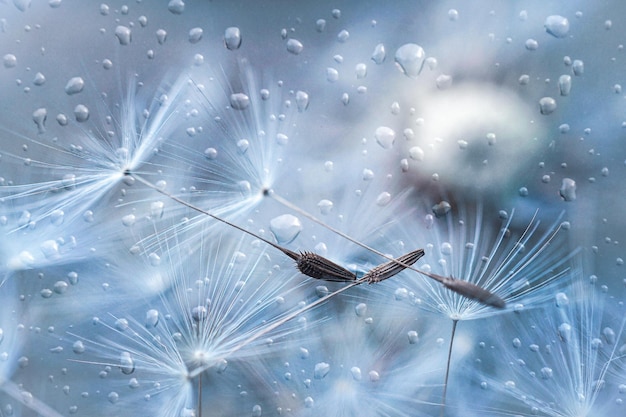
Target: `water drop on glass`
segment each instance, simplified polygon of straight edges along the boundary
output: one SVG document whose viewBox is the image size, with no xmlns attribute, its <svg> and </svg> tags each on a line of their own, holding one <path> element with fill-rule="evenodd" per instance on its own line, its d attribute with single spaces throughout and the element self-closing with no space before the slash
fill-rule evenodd
<svg viewBox="0 0 626 417">
<path fill-rule="evenodd" d="M 45 124 L 47 117 L 47 110 L 44 108 L 39 108 L 34 111 L 32 115 L 32 118 L 37 127 L 38 131 L 39 134 L 45 133 Z"/>
<path fill-rule="evenodd" d="M 127 45 L 131 42 L 132 36 L 131 29 L 125 26 L 120 25 L 116 27 L 115 31 L 115 35 L 118 39 L 120 45 Z"/>
<path fill-rule="evenodd" d="M 438 218 L 442 217 L 448 214 L 452 208 L 450 204 L 446 201 L 442 201 L 432 207 L 433 214 Z"/>
<path fill-rule="evenodd" d="M 33 80 L 33 84 L 37 86 L 40 86 L 44 84 L 46 80 L 45 76 L 40 72 L 37 72 Z"/>
<path fill-rule="evenodd" d="M 404 74 L 411 78 L 416 78 L 421 73 L 425 59 L 425 53 L 422 47 L 416 44 L 410 43 L 402 46 L 397 50 L 394 58 L 397 65 Z"/>
<path fill-rule="evenodd" d="M 120 368 L 123 374 L 128 375 L 129 375 L 133 373 L 135 369 L 135 365 L 130 353 L 128 352 L 122 352 L 120 356 Z"/>
<path fill-rule="evenodd" d="M 72 348 L 74 353 L 79 354 L 83 353 L 85 351 L 85 347 L 83 342 L 79 340 L 74 343 Z"/>
<path fill-rule="evenodd" d="M 371 57 L 372 61 L 373 61 L 377 64 L 381 64 L 385 61 L 386 55 L 384 44 L 380 43 L 375 47 Z"/>
<path fill-rule="evenodd" d="M 576 200 L 576 183 L 573 179 L 567 178 L 563 178 L 561 186 L 559 190 L 559 195 L 566 201 L 570 202 Z"/>
<path fill-rule="evenodd" d="M 232 50 L 237 50 L 241 46 L 242 40 L 240 29 L 237 27 L 228 27 L 224 33 L 224 43 L 227 49 Z"/>
<path fill-rule="evenodd" d="M 297 108 L 299 112 L 303 112 L 308 108 L 309 104 L 309 94 L 303 91 L 297 91 L 296 94 L 296 102 Z"/>
<path fill-rule="evenodd" d="M 378 372 L 373 370 L 369 372 L 368 375 L 370 382 L 377 382 L 380 380 L 380 376 Z"/>
<path fill-rule="evenodd" d="M 558 86 L 559 84 L 559 89 L 561 96 L 568 96 L 571 90 L 571 76 L 566 74 L 559 76 Z"/>
<path fill-rule="evenodd" d="M 329 67 L 326 70 L 326 80 L 332 83 L 336 82 L 339 78 L 339 73 L 335 68 Z"/>
<path fill-rule="evenodd" d="M 151 309 L 146 312 L 145 324 L 144 322 L 146 328 L 152 328 L 156 327 L 159 321 L 159 312 L 155 309 Z"/>
<path fill-rule="evenodd" d="M 322 32 L 323 32 L 326 26 L 326 20 L 322 19 L 318 19 L 316 22 L 316 30 L 321 33 Z"/>
<path fill-rule="evenodd" d="M 303 49 L 303 44 L 299 41 L 295 39 L 289 39 L 287 42 L 287 51 L 295 55 L 297 55 L 301 53 Z"/>
<path fill-rule="evenodd" d="M 557 106 L 555 99 L 551 97 L 544 97 L 539 100 L 540 113 L 543 115 L 548 115 L 552 113 L 556 110 Z"/>
<path fill-rule="evenodd" d="M 367 305 L 364 303 L 360 303 L 355 306 L 355 314 L 359 317 L 364 317 L 367 311 Z"/>
<path fill-rule="evenodd" d="M 575 76 L 581 76 L 584 72 L 584 62 L 581 60 L 574 60 L 572 66 L 572 70 Z"/>
<path fill-rule="evenodd" d="M 388 127 L 384 126 L 379 126 L 376 130 L 374 135 L 377 142 L 381 147 L 385 149 L 389 149 L 393 146 L 395 139 L 396 134 L 394 130 Z"/>
<path fill-rule="evenodd" d="M 155 267 L 160 265 L 161 261 L 161 259 L 155 252 L 149 254 L 148 259 L 150 263 L 150 265 Z"/>
<path fill-rule="evenodd" d="M 298 236 L 302 229 L 302 224 L 298 218 L 289 214 L 285 214 L 274 218 L 270 222 L 270 229 L 279 244 L 283 244 L 291 242 Z"/>
<path fill-rule="evenodd" d="M 357 79 L 362 79 L 366 77 L 367 73 L 367 65 L 363 63 L 356 64 L 355 71 Z"/>
<path fill-rule="evenodd" d="M 188 38 L 189 42 L 193 44 L 197 43 L 202 39 L 203 33 L 203 29 L 199 27 L 196 27 L 189 30 Z"/>
<path fill-rule="evenodd" d="M 551 35 L 557 38 L 562 38 L 566 37 L 569 31 L 569 23 L 568 19 L 562 16 L 558 15 L 551 15 L 546 18 L 544 25 L 546 32 Z"/>
<path fill-rule="evenodd" d="M 161 45 L 166 41 L 167 36 L 167 32 L 163 29 L 159 29 L 156 31 L 156 35 L 158 43 Z"/>
<path fill-rule="evenodd" d="M 77 122 L 84 122 L 88 120 L 89 116 L 89 110 L 85 105 L 81 104 L 79 104 L 74 108 L 74 112 L 75 118 Z"/>
<path fill-rule="evenodd" d="M 376 200 L 376 204 L 379 206 L 386 206 L 391 200 L 391 194 L 387 192 L 383 192 L 379 194 Z"/>
<path fill-rule="evenodd" d="M 17 64 L 17 59 L 15 55 L 11 54 L 7 54 L 3 56 L 3 64 L 5 68 L 12 68 L 16 66 Z"/>
<path fill-rule="evenodd" d="M 417 331 L 413 330 L 407 332 L 407 336 L 408 338 L 409 344 L 414 344 L 418 343 L 419 339 L 419 336 Z"/>
<path fill-rule="evenodd" d="M 337 36 L 337 38 L 338 42 L 343 43 L 345 43 L 349 38 L 349 32 L 346 30 L 341 30 Z"/>
<path fill-rule="evenodd" d="M 317 205 L 319 210 L 322 215 L 325 215 L 329 214 L 333 207 L 333 202 L 329 200 L 325 199 L 319 201 Z"/>
<path fill-rule="evenodd" d="M 249 105 L 250 101 L 249 97 L 245 94 L 241 93 L 230 94 L 230 104 L 232 108 L 238 110 L 242 110 L 246 109 Z"/>
<path fill-rule="evenodd" d="M 324 362 L 320 362 L 315 365 L 314 370 L 314 378 L 320 380 L 318 379 L 322 379 L 329 373 L 330 369 L 330 365 Z"/>
<path fill-rule="evenodd" d="M 539 45 L 537 41 L 534 39 L 528 39 L 525 43 L 525 45 L 526 49 L 530 51 L 534 51 L 538 49 Z"/>
<path fill-rule="evenodd" d="M 71 95 L 79 93 L 83 90 L 84 86 L 84 80 L 80 77 L 72 77 L 67 83 L 65 87 L 65 90 L 66 94 Z"/>
<path fill-rule="evenodd" d="M 168 4 L 168 10 L 172 13 L 178 15 L 182 14 L 184 10 L 185 4 L 183 0 L 170 0 Z"/>
</svg>

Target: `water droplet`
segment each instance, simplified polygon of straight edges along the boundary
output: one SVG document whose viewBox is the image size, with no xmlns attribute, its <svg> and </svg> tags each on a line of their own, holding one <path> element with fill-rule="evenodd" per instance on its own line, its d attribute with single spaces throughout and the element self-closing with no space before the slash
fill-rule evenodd
<svg viewBox="0 0 626 417">
<path fill-rule="evenodd" d="M 380 380 L 380 376 L 378 372 L 373 370 L 368 373 L 368 374 L 370 382 L 376 382 Z"/>
<path fill-rule="evenodd" d="M 544 25 L 546 32 L 553 36 L 557 38 L 562 38 L 566 37 L 569 31 L 569 23 L 568 19 L 562 16 L 558 15 L 551 15 L 546 18 Z"/>
<path fill-rule="evenodd" d="M 66 94 L 71 95 L 79 93 L 83 90 L 84 86 L 84 80 L 80 77 L 72 77 L 67 83 L 65 87 L 65 90 Z"/>
<path fill-rule="evenodd" d="M 333 207 L 333 202 L 329 200 L 325 199 L 319 201 L 317 205 L 319 210 L 322 215 L 325 215 L 329 214 Z"/>
<path fill-rule="evenodd" d="M 349 32 L 346 30 L 342 30 L 338 33 L 337 38 L 338 42 L 343 43 L 345 43 L 349 38 Z"/>
<path fill-rule="evenodd" d="M 128 375 L 129 375 L 133 373 L 135 369 L 135 365 L 130 353 L 128 352 L 122 352 L 120 356 L 120 368 L 123 374 Z"/>
<path fill-rule="evenodd" d="M 12 68 L 16 66 L 17 64 L 17 59 L 15 55 L 11 54 L 7 54 L 3 56 L 3 64 L 5 68 Z"/>
<path fill-rule="evenodd" d="M 416 78 L 421 73 L 424 63 L 425 57 L 425 53 L 422 47 L 416 44 L 410 43 L 403 45 L 396 51 L 395 58 L 395 62 L 403 73 L 410 78 Z"/>
<path fill-rule="evenodd" d="M 326 80 L 332 83 L 336 82 L 339 78 L 339 73 L 335 68 L 329 67 L 326 70 Z"/>
<path fill-rule="evenodd" d="M 539 45 L 537 41 L 536 40 L 531 38 L 532 39 L 527 39 L 525 43 L 525 48 L 530 51 L 534 51 L 538 49 Z"/>
<path fill-rule="evenodd" d="M 85 351 L 85 347 L 83 342 L 79 340 L 74 343 L 72 348 L 74 353 L 79 354 L 83 353 Z"/>
<path fill-rule="evenodd" d="M 4 338 L 4 333 L 1 327 L 0 330 L 0 344 L 1 344 Z"/>
<path fill-rule="evenodd" d="M 85 105 L 81 104 L 79 104 L 74 108 L 74 112 L 75 118 L 77 122 L 84 122 L 88 120 L 89 116 L 89 110 Z"/>
<path fill-rule="evenodd" d="M 230 94 L 230 104 L 233 109 L 239 110 L 243 110 L 249 107 L 250 101 L 249 97 L 245 94 L 241 93 Z"/>
<path fill-rule="evenodd" d="M 168 10 L 172 13 L 178 15 L 182 14 L 184 10 L 185 4 L 183 0 L 170 0 L 168 4 Z"/>
<path fill-rule="evenodd" d="M 448 214 L 452 208 L 450 204 L 446 201 L 441 201 L 432 207 L 433 214 L 438 218 L 442 217 Z"/>
<path fill-rule="evenodd" d="M 330 365 L 324 362 L 320 362 L 315 365 L 314 370 L 314 378 L 320 380 L 318 379 L 322 379 L 329 373 L 330 369 Z"/>
<path fill-rule="evenodd" d="M 324 19 L 318 19 L 316 22 L 316 30 L 321 33 L 322 32 L 323 32 L 326 26 L 326 20 Z"/>
<path fill-rule="evenodd" d="M 569 299 L 565 293 L 561 292 L 560 292 L 558 293 L 557 293 L 555 298 L 557 307 L 563 307 L 569 305 Z"/>
<path fill-rule="evenodd" d="M 45 76 L 40 72 L 37 72 L 33 80 L 33 84 L 37 86 L 40 86 L 44 84 L 46 80 Z"/>
<path fill-rule="evenodd" d="M 367 305 L 364 303 L 360 303 L 355 306 L 355 313 L 358 317 L 362 317 L 366 314 L 367 310 Z"/>
<path fill-rule="evenodd" d="M 605 327 L 602 332 L 603 335 L 607 343 L 607 344 L 611 345 L 615 344 L 616 340 L 616 336 L 615 332 L 612 328 L 608 327 Z"/>
<path fill-rule="evenodd" d="M 396 135 L 394 130 L 388 127 L 384 126 L 379 126 L 376 130 L 374 135 L 377 142 L 381 147 L 385 149 L 389 149 L 393 146 L 395 139 Z"/>
<path fill-rule="evenodd" d="M 559 194 L 564 200 L 568 202 L 576 200 L 576 183 L 573 179 L 567 178 L 563 178 L 561 186 L 559 190 Z"/>
<path fill-rule="evenodd" d="M 203 33 L 203 29 L 199 27 L 196 27 L 189 30 L 188 38 L 189 42 L 193 44 L 197 43 L 202 39 Z"/>
<path fill-rule="evenodd" d="M 156 327 L 159 321 L 159 312 L 155 309 L 151 309 L 146 312 L 145 325 L 145 327 L 149 329 L 150 328 Z"/>
<path fill-rule="evenodd" d="M 543 367 L 540 371 L 543 380 L 544 379 L 551 379 L 553 376 L 553 371 L 551 368 L 547 367 Z"/>
<path fill-rule="evenodd" d="M 135 224 L 136 218 L 134 214 L 128 214 L 130 215 L 123 216 L 122 219 L 122 224 L 125 226 L 129 227 Z"/>
<path fill-rule="evenodd" d="M 155 267 L 160 265 L 161 261 L 161 259 L 155 252 L 149 254 L 148 259 L 150 263 L 150 265 Z"/>
<path fill-rule="evenodd" d="M 558 86 L 559 84 L 559 89 L 561 96 L 568 96 L 571 90 L 571 76 L 566 74 L 559 76 Z"/>
<path fill-rule="evenodd" d="M 308 396 L 304 399 L 304 402 L 305 408 L 313 408 L 314 404 L 314 401 L 312 397 Z"/>
<path fill-rule="evenodd" d="M 280 133 L 279 132 L 276 136 L 276 143 L 281 146 L 284 146 L 288 144 L 288 141 L 289 139 L 287 135 Z"/>
<path fill-rule="evenodd" d="M 451 255 L 453 251 L 452 249 L 452 245 L 448 242 L 443 242 L 441 245 L 441 251 L 442 255 L 450 256 Z"/>
<path fill-rule="evenodd" d="M 125 26 L 120 25 L 116 27 L 115 31 L 115 35 L 118 39 L 120 45 L 127 45 L 131 42 L 132 36 L 132 34 L 131 29 Z"/>
<path fill-rule="evenodd" d="M 453 80 L 451 76 L 450 75 L 440 74 L 436 79 L 436 85 L 438 89 L 443 90 L 447 89 L 452 86 L 452 82 Z"/>
<path fill-rule="evenodd" d="M 16 8 L 22 12 L 26 11 L 30 6 L 31 2 L 31 0 L 13 0 L 13 4 L 14 4 Z"/>
<path fill-rule="evenodd" d="M 287 51 L 295 55 L 297 55 L 301 53 L 303 49 L 303 44 L 299 41 L 295 39 L 289 39 L 287 42 Z"/>
<path fill-rule="evenodd" d="M 569 342 L 571 335 L 572 330 L 571 326 L 567 323 L 562 323 L 558 328 L 558 333 L 560 338 L 565 342 Z"/>
<path fill-rule="evenodd" d="M 110 403 L 111 402 L 113 404 L 117 403 L 119 400 L 119 394 L 115 392 L 110 392 L 107 397 Z"/>
<path fill-rule="evenodd" d="M 557 104 L 554 98 L 550 97 L 544 97 L 539 100 L 540 112 L 543 115 L 548 115 L 552 113 L 556 110 L 557 106 Z"/>
<path fill-rule="evenodd" d="M 208 315 L 208 311 L 206 307 L 202 306 L 197 306 L 192 309 L 192 317 L 194 321 L 199 322 L 205 319 Z"/>
<path fill-rule="evenodd" d="M 309 94 L 303 91 L 297 91 L 296 94 L 296 100 L 297 108 L 299 112 L 303 112 L 308 108 L 309 104 Z"/>
<path fill-rule="evenodd" d="M 409 149 L 409 155 L 412 160 L 421 161 L 423 161 L 424 157 L 424 151 L 418 146 L 414 146 Z"/>
<path fill-rule="evenodd" d="M 167 36 L 167 32 L 163 29 L 159 29 L 156 31 L 156 35 L 158 43 L 161 45 L 166 41 Z"/>
<path fill-rule="evenodd" d="M 409 344 L 414 344 L 418 343 L 419 339 L 419 335 L 417 331 L 413 330 L 407 332 L 407 336 L 408 338 Z"/>
<path fill-rule="evenodd" d="M 581 76 L 584 72 L 584 62 L 581 60 L 574 60 L 572 66 L 572 70 L 575 76 Z"/>
<path fill-rule="evenodd" d="M 39 134 L 45 133 L 45 123 L 47 119 L 47 109 L 45 108 L 39 108 L 34 111 L 32 115 L 32 118 L 37 127 L 38 131 Z"/>
<path fill-rule="evenodd" d="M 53 288 L 54 292 L 58 294 L 62 294 L 66 292 L 69 285 L 67 282 L 63 281 L 58 281 L 54 284 Z"/>
<path fill-rule="evenodd" d="M 252 411 L 252 416 L 255 417 L 261 417 L 262 413 L 262 407 L 259 405 L 257 404 L 253 406 Z"/>
<path fill-rule="evenodd" d="M 298 218 L 290 214 L 285 214 L 274 218 L 270 222 L 270 229 L 279 244 L 284 244 L 289 243 L 297 237 L 302 230 L 302 224 Z"/>
<path fill-rule="evenodd" d="M 384 44 L 380 43 L 375 47 L 371 57 L 372 61 L 374 61 L 376 65 L 377 64 L 381 64 L 385 61 L 386 57 L 386 53 L 385 49 Z"/>
<path fill-rule="evenodd" d="M 156 202 L 151 203 L 150 210 L 150 214 L 152 218 L 158 219 L 162 218 L 164 209 L 164 203 L 160 201 L 156 201 Z"/>
<path fill-rule="evenodd" d="M 379 206 L 386 206 L 391 200 L 391 194 L 387 192 L 383 192 L 379 194 L 376 200 L 376 204 Z"/>
</svg>

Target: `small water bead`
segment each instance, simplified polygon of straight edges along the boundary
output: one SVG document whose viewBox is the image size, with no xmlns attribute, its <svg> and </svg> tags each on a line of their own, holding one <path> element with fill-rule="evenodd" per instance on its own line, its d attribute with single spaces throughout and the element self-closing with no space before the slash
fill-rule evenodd
<svg viewBox="0 0 626 417">
<path fill-rule="evenodd" d="M 239 110 L 243 110 L 249 107 L 250 101 L 249 97 L 246 94 L 242 93 L 235 93 L 230 95 L 230 104 L 233 109 Z"/>
<path fill-rule="evenodd" d="M 253 406 L 252 411 L 252 417 L 261 417 L 262 413 L 262 407 L 259 405 L 257 404 Z"/>
<path fill-rule="evenodd" d="M 366 315 L 367 311 L 367 305 L 364 303 L 360 303 L 355 306 L 355 313 L 358 317 L 362 317 Z"/>
<path fill-rule="evenodd" d="M 562 323 L 558 328 L 558 334 L 561 340 L 565 342 L 569 342 L 571 338 L 572 328 L 570 327 L 572 326 L 567 323 Z"/>
<path fill-rule="evenodd" d="M 156 267 L 160 265 L 161 261 L 161 259 L 159 255 L 153 252 L 149 254 L 148 259 L 151 266 Z"/>
<path fill-rule="evenodd" d="M 378 372 L 373 370 L 368 372 L 368 375 L 370 382 L 377 382 L 380 380 L 380 376 Z"/>
<path fill-rule="evenodd" d="M 453 80 L 451 76 L 444 74 L 440 74 L 436 79 L 436 85 L 438 89 L 443 90 L 450 88 L 452 85 Z"/>
<path fill-rule="evenodd" d="M 41 72 L 37 72 L 33 80 L 33 84 L 37 86 L 40 86 L 44 84 L 46 80 L 45 76 Z"/>
<path fill-rule="evenodd" d="M 36 124 L 38 131 L 39 134 L 45 133 L 45 123 L 47 119 L 47 109 L 45 108 L 39 108 L 34 111 L 32 115 L 33 122 Z"/>
<path fill-rule="evenodd" d="M 419 339 L 419 335 L 417 331 L 413 330 L 407 332 L 407 336 L 408 338 L 409 344 L 414 344 L 418 343 Z"/>
<path fill-rule="evenodd" d="M 416 78 L 421 72 L 423 68 L 425 59 L 425 53 L 422 47 L 416 44 L 408 43 L 409 44 L 402 45 L 396 52 L 394 59 L 400 70 L 407 76 L 411 78 Z"/>
<path fill-rule="evenodd" d="M 163 45 L 167 38 L 167 32 L 163 29 L 159 29 L 156 31 L 156 35 L 157 41 L 160 45 Z"/>
<path fill-rule="evenodd" d="M 338 42 L 343 43 L 344 43 L 348 40 L 350 35 L 348 31 L 346 30 L 341 30 L 337 36 L 337 38 Z"/>
<path fill-rule="evenodd" d="M 440 218 L 446 216 L 450 211 L 452 207 L 447 201 L 442 201 L 432 206 L 432 211 L 435 216 L 435 217 Z"/>
<path fill-rule="evenodd" d="M 130 353 L 131 352 L 122 352 L 120 356 L 120 368 L 123 374 L 128 375 L 132 374 L 135 370 L 135 364 Z"/>
<path fill-rule="evenodd" d="M 573 73 L 575 76 L 579 76 L 583 75 L 584 71 L 584 62 L 581 60 L 574 60 L 572 64 L 572 69 Z"/>
<path fill-rule="evenodd" d="M 330 365 L 324 362 L 320 362 L 315 365 L 314 370 L 314 378 L 320 380 L 318 379 L 322 379 L 329 373 L 330 369 Z"/>
<path fill-rule="evenodd" d="M 328 215 L 331 211 L 333 207 L 333 202 L 329 200 L 325 199 L 323 199 L 318 202 L 317 206 L 319 210 L 322 215 Z"/>
<path fill-rule="evenodd" d="M 326 80 L 332 83 L 336 82 L 339 78 L 339 73 L 335 68 L 329 67 L 326 70 Z"/>
<path fill-rule="evenodd" d="M 376 130 L 374 134 L 376 140 L 379 145 L 384 149 L 390 149 L 393 145 L 395 141 L 396 134 L 394 130 L 388 127 L 384 126 L 379 126 Z"/>
<path fill-rule="evenodd" d="M 371 60 L 375 62 L 375 64 L 379 65 L 383 63 L 385 61 L 386 57 L 386 52 L 384 44 L 380 43 L 375 46 L 375 47 L 371 57 Z"/>
<path fill-rule="evenodd" d="M 115 28 L 115 35 L 119 41 L 120 45 L 129 45 L 132 39 L 132 34 L 131 29 L 125 26 L 120 25 Z"/>
<path fill-rule="evenodd" d="M 188 41 L 193 44 L 197 43 L 202 39 L 203 33 L 203 29 L 199 27 L 191 28 L 188 34 Z"/>
<path fill-rule="evenodd" d="M 110 403 L 114 404 L 118 402 L 119 400 L 119 394 L 115 392 L 111 391 L 107 396 L 108 399 Z"/>
<path fill-rule="evenodd" d="M 378 196 L 376 200 L 377 205 L 382 207 L 388 205 L 391 200 L 391 194 L 387 192 L 383 192 L 378 195 Z"/>
<path fill-rule="evenodd" d="M 179 15 L 183 13 L 184 12 L 185 4 L 183 0 L 170 0 L 168 4 L 168 11 L 169 11 L 174 14 Z"/>
<path fill-rule="evenodd" d="M 571 88 L 571 76 L 569 75 L 564 74 L 559 77 L 558 85 L 559 87 L 560 95 L 563 96 L 567 96 L 570 94 Z"/>
<path fill-rule="evenodd" d="M 152 328 L 156 327 L 159 322 L 160 316 L 158 310 L 154 309 L 151 309 L 146 312 L 145 324 L 145 327 L 149 329 Z"/>
<path fill-rule="evenodd" d="M 14 68 L 17 64 L 17 59 L 15 55 L 11 54 L 5 54 L 3 57 L 3 64 L 5 68 Z"/>
<path fill-rule="evenodd" d="M 573 179 L 567 178 L 563 178 L 561 186 L 559 190 L 559 194 L 564 201 L 570 202 L 576 200 L 576 183 Z"/>
<path fill-rule="evenodd" d="M 287 51 L 292 54 L 297 55 L 298 55 L 302 52 L 303 48 L 303 44 L 299 41 L 295 39 L 289 39 L 287 42 Z"/>
<path fill-rule="evenodd" d="M 569 305 L 569 299 L 565 293 L 561 292 L 560 292 L 558 293 L 557 293 L 555 298 L 557 307 L 563 307 Z"/>
<path fill-rule="evenodd" d="M 74 353 L 79 354 L 81 354 L 85 352 L 85 347 L 83 342 L 79 340 L 74 343 L 72 348 Z"/>
<path fill-rule="evenodd" d="M 308 396 L 304 399 L 304 404 L 305 408 L 313 408 L 314 404 L 314 400 L 312 397 Z"/>
<path fill-rule="evenodd" d="M 355 70 L 356 78 L 358 79 L 362 79 L 366 77 L 367 73 L 367 65 L 363 63 L 359 63 L 355 66 Z"/>
<path fill-rule="evenodd" d="M 553 371 L 551 368 L 547 367 L 543 367 L 540 371 L 542 379 L 551 379 L 553 376 Z"/>
<path fill-rule="evenodd" d="M 525 48 L 530 51 L 534 51 L 538 49 L 539 45 L 537 41 L 534 39 L 527 39 L 525 43 Z"/>
<path fill-rule="evenodd" d="M 316 22 L 315 27 L 316 25 L 316 30 L 321 33 L 322 32 L 323 32 L 326 26 L 326 20 L 324 19 L 318 19 Z"/>
<path fill-rule="evenodd" d="M 241 32 L 238 27 L 228 27 L 224 33 L 224 44 L 228 50 L 236 50 L 240 48 L 242 41 Z"/>
<path fill-rule="evenodd" d="M 74 115 L 77 122 L 84 122 L 88 120 L 89 116 L 89 110 L 85 105 L 81 104 L 78 104 L 74 109 Z"/>
<path fill-rule="evenodd" d="M 57 281 L 53 286 L 53 288 L 54 292 L 58 294 L 62 294 L 66 292 L 68 288 L 69 284 L 67 282 L 63 281 Z"/>
<path fill-rule="evenodd" d="M 79 93 L 83 90 L 85 84 L 83 79 L 80 77 L 74 77 L 67 81 L 64 91 L 65 90 L 66 94 L 71 95 Z"/>
<path fill-rule="evenodd" d="M 407 300 L 409 297 L 409 291 L 405 288 L 397 288 L 394 293 L 394 297 L 396 301 L 400 301 Z"/>
<path fill-rule="evenodd" d="M 362 378 L 362 373 L 360 368 L 355 366 L 350 369 L 350 371 L 352 376 L 355 381 L 360 381 Z"/>
<path fill-rule="evenodd" d="M 448 12 L 448 17 L 450 21 L 457 21 L 459 17 L 459 14 L 457 10 L 455 9 L 450 9 Z"/>
<path fill-rule="evenodd" d="M 557 106 L 557 104 L 554 98 L 550 97 L 544 97 L 539 100 L 539 104 L 540 112 L 543 115 L 548 115 L 552 113 L 556 110 Z"/>
<path fill-rule="evenodd" d="M 308 108 L 309 104 L 309 96 L 307 92 L 301 91 L 297 91 L 296 94 L 296 104 L 298 111 L 299 112 L 303 112 Z"/>
<path fill-rule="evenodd" d="M 298 218 L 290 214 L 286 214 L 273 218 L 270 222 L 270 229 L 279 244 L 284 244 L 289 243 L 297 237 L 302 230 L 302 224 Z"/>
<path fill-rule="evenodd" d="M 551 15 L 546 18 L 544 25 L 546 32 L 551 35 L 557 38 L 563 38 L 567 36 L 570 27 L 568 19 L 562 16 L 558 15 Z"/>
</svg>

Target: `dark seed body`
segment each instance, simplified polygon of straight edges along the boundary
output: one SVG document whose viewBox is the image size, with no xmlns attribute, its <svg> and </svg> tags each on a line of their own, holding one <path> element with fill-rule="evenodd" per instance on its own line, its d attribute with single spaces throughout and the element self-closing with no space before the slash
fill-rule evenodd
<svg viewBox="0 0 626 417">
<path fill-rule="evenodd" d="M 460 280 L 452 278 L 447 278 L 442 281 L 443 285 L 447 288 L 455 292 L 468 298 L 477 300 L 487 305 L 498 308 L 505 308 L 506 304 L 502 298 L 481 287 L 463 280 Z"/>
<path fill-rule="evenodd" d="M 328 281 L 338 282 L 355 281 L 357 277 L 354 273 L 317 254 L 310 252 L 301 252 L 296 262 L 298 270 L 305 275 L 317 279 Z"/>
<path fill-rule="evenodd" d="M 394 276 L 413 264 L 424 255 L 424 249 L 419 249 L 403 255 L 391 261 L 378 265 L 367 272 L 361 279 L 363 281 L 367 281 L 369 284 L 379 282 L 385 280 Z"/>
</svg>

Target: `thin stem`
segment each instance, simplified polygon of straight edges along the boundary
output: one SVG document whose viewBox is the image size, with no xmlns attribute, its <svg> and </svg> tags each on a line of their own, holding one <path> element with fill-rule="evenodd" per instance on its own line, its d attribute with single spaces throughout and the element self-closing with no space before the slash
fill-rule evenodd
<svg viewBox="0 0 626 417">
<path fill-rule="evenodd" d="M 448 353 L 445 378 L 443 390 L 441 407 L 440 412 L 440 417 L 444 417 L 445 410 L 447 390 L 449 375 L 453 345 L 455 334 L 456 328 L 458 323 L 458 319 L 453 319 L 453 322 L 451 336 Z"/>
<path fill-rule="evenodd" d="M 198 411 L 197 413 L 197 417 L 202 417 L 202 374 L 201 372 L 198 376 L 198 403 L 197 407 Z"/>
</svg>

